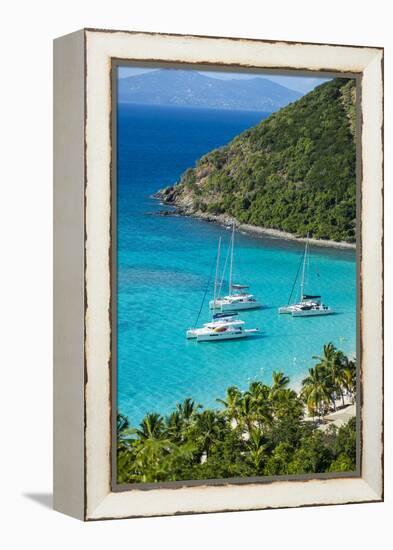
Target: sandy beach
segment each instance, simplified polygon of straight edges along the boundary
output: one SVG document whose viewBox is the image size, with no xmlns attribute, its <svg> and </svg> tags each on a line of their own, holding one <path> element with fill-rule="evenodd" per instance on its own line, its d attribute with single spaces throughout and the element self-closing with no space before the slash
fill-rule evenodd
<svg viewBox="0 0 393 550">
<path fill-rule="evenodd" d="M 324 417 L 324 423 L 319 426 L 319 430 L 320 429 L 324 431 L 331 425 L 335 425 L 338 429 L 346 424 L 347 424 L 350 419 L 356 416 L 356 404 L 350 404 L 336 411 L 329 414 Z"/>
</svg>

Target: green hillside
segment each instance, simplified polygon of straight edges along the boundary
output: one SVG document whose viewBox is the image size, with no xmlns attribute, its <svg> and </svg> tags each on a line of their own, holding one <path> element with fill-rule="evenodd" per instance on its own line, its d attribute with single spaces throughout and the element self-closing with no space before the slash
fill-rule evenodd
<svg viewBox="0 0 393 550">
<path fill-rule="evenodd" d="M 321 85 L 299 100 L 276 112 L 255 127 L 247 130 L 232 140 L 228 145 L 212 151 L 200 159 L 195 166 L 184 173 L 178 183 L 159 192 L 159 197 L 166 203 L 176 205 L 181 213 L 188 215 L 228 215 L 243 223 L 286 231 L 301 236 L 309 233 L 311 237 L 340 241 L 355 242 L 356 193 L 355 108 L 355 80 L 335 79 Z"/>
</svg>

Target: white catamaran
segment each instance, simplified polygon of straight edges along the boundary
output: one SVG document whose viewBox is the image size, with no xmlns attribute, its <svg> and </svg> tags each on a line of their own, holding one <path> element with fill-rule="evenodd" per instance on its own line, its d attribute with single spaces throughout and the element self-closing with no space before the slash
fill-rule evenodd
<svg viewBox="0 0 393 550">
<path fill-rule="evenodd" d="M 238 284 L 234 284 L 232 280 L 233 269 L 234 249 L 235 224 L 232 225 L 232 234 L 230 244 L 230 256 L 229 279 L 229 290 L 228 296 L 220 297 L 225 272 L 226 262 L 225 263 L 223 274 L 217 292 L 218 280 L 218 272 L 216 275 L 214 290 L 214 299 L 209 302 L 210 309 L 224 311 L 234 311 L 256 309 L 261 308 L 262 304 L 258 302 L 254 295 L 247 292 L 248 285 Z"/>
<path fill-rule="evenodd" d="M 249 329 L 244 329 L 245 322 L 239 319 L 234 319 L 237 315 L 237 311 L 232 311 L 217 313 L 213 314 L 211 321 L 203 324 L 200 328 L 195 327 L 198 323 L 200 313 L 202 309 L 206 294 L 206 290 L 205 292 L 194 328 L 191 328 L 186 331 L 186 339 L 195 339 L 199 342 L 211 342 L 225 340 L 244 338 L 259 332 L 259 328 Z M 214 290 L 214 301 L 216 298 L 217 282 L 219 271 L 221 236 L 219 239 L 216 266 L 216 270 Z"/>
<path fill-rule="evenodd" d="M 279 308 L 278 311 L 281 314 L 290 314 L 294 317 L 304 317 L 326 315 L 334 313 L 333 309 L 325 305 L 321 301 L 321 295 L 304 294 L 306 270 L 309 253 L 309 249 L 308 234 L 307 237 L 303 259 L 302 264 L 302 274 L 300 286 L 300 301 L 296 303 L 290 304 L 293 292 L 298 276 L 298 270 L 287 305 Z"/>
<path fill-rule="evenodd" d="M 245 322 L 241 320 L 232 318 L 238 313 L 234 312 L 229 312 L 225 314 L 214 314 L 212 321 L 204 324 L 201 328 L 188 329 L 186 335 L 188 339 L 195 339 L 199 342 L 208 341 L 216 341 L 232 339 L 244 338 L 259 332 L 259 328 L 249 329 L 245 329 L 244 326 Z"/>
</svg>

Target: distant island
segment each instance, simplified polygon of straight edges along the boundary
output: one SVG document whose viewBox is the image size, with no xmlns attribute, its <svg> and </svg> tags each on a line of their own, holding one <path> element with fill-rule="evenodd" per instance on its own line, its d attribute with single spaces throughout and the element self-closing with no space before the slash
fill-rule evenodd
<svg viewBox="0 0 393 550">
<path fill-rule="evenodd" d="M 321 85 L 300 99 L 274 113 L 253 128 L 247 130 L 236 137 L 227 145 L 212 151 L 201 158 L 194 167 L 185 171 L 177 183 L 159 191 L 156 195 L 163 203 L 174 206 L 179 214 L 199 217 L 220 221 L 231 218 L 246 227 L 281 232 L 303 238 L 308 234 L 315 239 L 354 244 L 356 240 L 356 148 L 355 143 L 356 121 L 356 88 L 354 80 L 336 78 Z"/>
<path fill-rule="evenodd" d="M 267 112 L 271 113 L 284 106 L 300 98 L 302 94 L 272 81 L 267 78 L 259 77 L 241 80 L 237 79 L 221 80 L 203 75 L 195 71 L 175 69 L 165 69 L 143 74 L 118 79 L 118 96 L 119 102 L 137 104 L 214 109 L 225 109 Z"/>
</svg>

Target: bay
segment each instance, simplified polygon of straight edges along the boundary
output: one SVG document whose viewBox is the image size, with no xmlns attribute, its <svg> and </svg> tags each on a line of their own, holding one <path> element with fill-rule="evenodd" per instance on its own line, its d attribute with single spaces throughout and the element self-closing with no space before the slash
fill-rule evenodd
<svg viewBox="0 0 393 550">
<path fill-rule="evenodd" d="M 254 338 L 210 344 L 199 344 L 185 338 L 185 330 L 194 325 L 216 253 L 218 237 L 222 235 L 224 252 L 229 243 L 230 232 L 220 226 L 189 218 L 156 215 L 162 208 L 151 195 L 159 189 L 177 181 L 183 171 L 192 166 L 200 156 L 228 142 L 239 133 L 267 117 L 266 113 L 143 106 L 120 104 L 118 108 L 118 181 L 117 227 L 118 249 L 117 273 L 118 281 L 118 410 L 130 417 L 131 424 L 136 425 L 147 412 L 155 411 L 165 415 L 179 402 L 189 396 L 205 406 L 218 406 L 215 398 L 223 396 L 228 386 L 235 385 L 244 390 L 251 380 L 263 380 L 269 384 L 273 370 L 282 370 L 289 376 L 293 387 L 298 387 L 325 343 L 330 341 L 351 356 L 356 350 L 356 264 L 354 251 L 313 247 L 307 284 L 308 292 L 323 294 L 324 301 L 336 310 L 336 315 L 312 318 L 296 318 L 278 315 L 277 308 L 287 302 L 303 250 L 303 244 L 268 237 L 256 238 L 236 232 L 234 280 L 251 285 L 251 290 L 264 305 L 264 309 L 240 313 L 248 327 L 259 327 L 261 334 Z M 206 301 L 198 324 L 210 320 Z"/>
</svg>

